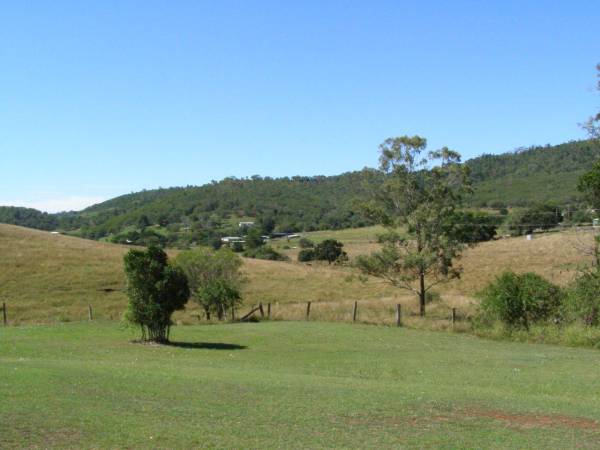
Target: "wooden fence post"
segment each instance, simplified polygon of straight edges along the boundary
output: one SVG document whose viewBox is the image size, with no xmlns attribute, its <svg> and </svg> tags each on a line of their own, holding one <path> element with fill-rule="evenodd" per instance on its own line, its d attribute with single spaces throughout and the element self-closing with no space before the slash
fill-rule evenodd
<svg viewBox="0 0 600 450">
<path fill-rule="evenodd" d="M 231 311 L 231 320 L 234 321 L 235 321 L 235 308 L 232 304 Z"/>
<path fill-rule="evenodd" d="M 88 315 L 89 321 L 92 321 L 93 319 L 93 314 L 92 305 L 90 304 L 88 304 Z"/>
<path fill-rule="evenodd" d="M 453 328 L 456 322 L 457 317 L 456 312 L 456 308 L 453 307 L 452 310 L 452 324 Z"/>
<path fill-rule="evenodd" d="M 354 302 L 353 311 L 353 323 L 356 322 L 357 312 L 357 306 L 358 302 L 356 301 Z"/>
<path fill-rule="evenodd" d="M 6 304 L 4 301 L 2 305 L 3 317 L 3 325 L 6 326 L 7 326 L 7 315 Z"/>
<path fill-rule="evenodd" d="M 401 304 L 396 304 L 396 326 L 399 327 L 401 326 Z"/>
<path fill-rule="evenodd" d="M 307 303 L 306 316 L 306 320 L 309 320 L 310 313 L 311 303 L 309 300 Z"/>
<path fill-rule="evenodd" d="M 264 311 L 263 306 L 261 301 L 259 304 L 259 309 L 261 316 L 262 319 L 263 317 L 264 319 L 265 315 Z"/>
<path fill-rule="evenodd" d="M 271 305 L 270 301 L 267 305 L 267 318 L 270 319 L 271 317 Z"/>
</svg>

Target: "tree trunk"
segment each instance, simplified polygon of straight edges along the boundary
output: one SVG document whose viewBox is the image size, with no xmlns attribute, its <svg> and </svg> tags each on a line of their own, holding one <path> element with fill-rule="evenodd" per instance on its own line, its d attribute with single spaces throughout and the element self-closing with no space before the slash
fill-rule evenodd
<svg viewBox="0 0 600 450">
<path fill-rule="evenodd" d="M 420 316 L 423 317 L 425 316 L 425 302 L 426 298 L 425 283 L 425 277 L 424 273 L 421 272 L 419 276 L 419 281 L 420 285 L 419 292 L 419 300 L 420 312 Z"/>
</svg>

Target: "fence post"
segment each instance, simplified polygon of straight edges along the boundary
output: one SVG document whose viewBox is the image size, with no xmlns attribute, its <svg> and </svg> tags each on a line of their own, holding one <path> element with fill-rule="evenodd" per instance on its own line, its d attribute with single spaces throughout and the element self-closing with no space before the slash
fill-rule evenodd
<svg viewBox="0 0 600 450">
<path fill-rule="evenodd" d="M 402 325 L 401 314 L 401 304 L 396 304 L 396 326 L 399 327 Z"/>
<path fill-rule="evenodd" d="M 263 306 L 261 301 L 259 304 L 259 309 L 261 316 L 262 319 L 263 317 L 264 319 L 265 315 L 264 311 Z"/>
<path fill-rule="evenodd" d="M 234 321 L 235 321 L 235 308 L 232 304 L 231 311 L 231 320 Z"/>
<path fill-rule="evenodd" d="M 90 304 L 88 304 L 88 317 L 89 321 L 92 321 L 93 319 L 93 314 L 92 305 Z"/>
<path fill-rule="evenodd" d="M 356 300 L 354 303 L 353 310 L 353 314 L 352 312 L 353 318 L 353 323 L 356 322 L 357 312 L 357 306 L 358 302 Z"/>
<path fill-rule="evenodd" d="M 453 328 L 456 322 L 457 317 L 456 312 L 456 308 L 453 307 L 452 310 L 452 324 Z"/>
<path fill-rule="evenodd" d="M 3 317 L 3 325 L 6 326 L 7 326 L 7 317 L 6 304 L 4 301 L 2 305 Z"/>
<path fill-rule="evenodd" d="M 271 305 L 270 301 L 267 305 L 267 318 L 270 319 L 271 317 Z"/>
<path fill-rule="evenodd" d="M 309 320 L 310 313 L 311 303 L 309 300 L 307 303 L 306 316 L 306 320 Z"/>
</svg>

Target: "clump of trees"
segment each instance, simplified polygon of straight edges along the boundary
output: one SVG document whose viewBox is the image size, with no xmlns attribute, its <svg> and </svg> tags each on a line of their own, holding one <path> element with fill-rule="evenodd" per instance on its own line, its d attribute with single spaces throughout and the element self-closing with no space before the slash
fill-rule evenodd
<svg viewBox="0 0 600 450">
<path fill-rule="evenodd" d="M 127 278 L 127 293 L 129 301 L 125 316 L 126 321 L 141 328 L 141 339 L 163 343 L 169 341 L 172 312 L 183 309 L 189 297 L 190 292 L 186 275 L 180 268 L 169 263 L 166 253 L 158 247 L 153 246 L 145 250 L 131 250 L 125 255 L 124 260 L 125 273 Z"/>
<path fill-rule="evenodd" d="M 252 227 L 248 232 L 244 238 L 245 242 L 243 246 L 243 253 L 245 257 L 268 260 L 279 261 L 283 261 L 288 260 L 288 257 L 278 252 L 269 245 L 266 244 L 265 239 L 262 234 L 262 228 L 258 227 Z"/>
<path fill-rule="evenodd" d="M 192 299 L 203 308 L 208 319 L 214 314 L 221 320 L 225 317 L 226 312 L 241 302 L 241 286 L 244 279 L 241 272 L 242 259 L 229 248 L 223 247 L 218 250 L 205 247 L 200 247 L 193 250 L 185 251 L 179 254 L 176 259 L 176 264 L 186 275 L 189 282 Z"/>
<path fill-rule="evenodd" d="M 511 234 L 517 236 L 534 233 L 532 232 L 537 229 L 544 231 L 552 229 L 559 225 L 563 219 L 562 214 L 556 205 L 548 204 L 539 204 L 539 205 L 516 212 L 509 218 L 508 225 L 508 229 Z"/>
<path fill-rule="evenodd" d="M 304 248 L 298 253 L 298 261 L 302 262 L 315 261 L 326 261 L 330 264 L 336 262 L 340 263 L 348 260 L 347 255 L 343 248 L 344 244 L 342 242 L 332 239 L 326 239 L 315 246 L 312 242 L 307 240 L 312 245 Z M 304 243 L 305 247 L 308 244 Z"/>
<path fill-rule="evenodd" d="M 422 156 L 427 146 L 427 140 L 419 136 L 403 136 L 387 139 L 380 147 L 380 173 L 366 172 L 369 177 L 383 175 L 384 181 L 372 193 L 372 199 L 363 205 L 363 210 L 370 219 L 385 226 L 388 231 L 378 237 L 382 247 L 381 251 L 358 257 L 355 264 L 365 274 L 380 278 L 399 288 L 410 290 L 418 296 L 421 317 L 425 315 L 427 292 L 438 284 L 460 276 L 461 269 L 454 264 L 465 245 L 453 230 L 453 225 L 457 219 L 457 213 L 465 196 L 471 192 L 471 186 L 468 167 L 460 163 L 460 154 L 445 147 Z"/>
</svg>

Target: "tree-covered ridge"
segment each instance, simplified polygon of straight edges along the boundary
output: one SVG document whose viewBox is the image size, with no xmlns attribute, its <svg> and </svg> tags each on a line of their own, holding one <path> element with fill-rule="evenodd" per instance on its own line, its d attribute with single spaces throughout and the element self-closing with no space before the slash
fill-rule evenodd
<svg viewBox="0 0 600 450">
<path fill-rule="evenodd" d="M 288 177 L 276 178 L 255 176 L 241 179 L 230 178 L 200 186 L 192 186 L 150 190 L 124 195 L 93 206 L 77 213 L 47 214 L 23 208 L 0 207 L 0 222 L 48 230 L 57 229 L 76 232 L 84 237 L 99 238 L 139 229 L 140 219 L 145 218 L 151 225 L 160 224 L 163 232 L 170 226 L 169 232 L 186 230 L 194 234 L 191 239 L 197 242 L 200 237 L 205 242 L 220 235 L 237 232 L 237 219 L 260 220 L 268 230 L 286 232 L 349 228 L 371 224 L 355 208 L 354 200 L 364 198 L 371 183 L 381 183 L 383 175 L 370 169 L 370 177 L 365 177 L 362 171 L 350 172 L 335 176 Z M 473 181 L 474 195 L 467 201 L 473 206 L 528 206 L 544 202 L 551 202 L 558 205 L 574 205 L 582 199 L 576 187 L 578 178 L 600 158 L 600 145 L 589 140 L 550 146 L 529 148 L 498 155 L 484 155 L 467 161 Z M 123 240 L 135 241 L 135 236 L 124 235 Z M 156 235 L 158 241 L 164 236 Z M 147 233 L 155 232 L 150 228 Z"/>
<path fill-rule="evenodd" d="M 128 226 L 137 224 L 141 216 L 146 216 L 151 223 L 164 225 L 180 223 L 198 230 L 227 227 L 227 219 L 249 217 L 269 223 L 273 231 L 288 232 L 324 229 L 336 229 L 368 225 L 370 222 L 355 212 L 354 199 L 365 195 L 364 178 L 362 172 L 351 172 L 336 176 L 293 177 L 275 178 L 255 176 L 243 179 L 231 178 L 197 187 L 193 186 L 146 191 L 122 196 L 84 210 L 78 216 L 83 233 L 92 237 L 99 237 L 118 232 Z"/>
<path fill-rule="evenodd" d="M 3 223 L 48 231 L 56 229 L 59 225 L 59 221 L 57 215 L 46 213 L 30 208 L 7 206 L 0 206 L 0 223 Z"/>
<path fill-rule="evenodd" d="M 498 155 L 483 155 L 465 162 L 470 167 L 475 191 L 471 200 L 472 206 L 529 206 L 540 203 L 549 202 L 561 205 L 574 205 L 582 199 L 577 189 L 577 179 L 600 158 L 600 145 L 596 142 L 588 140 L 565 143 L 554 146 L 532 147 Z"/>
</svg>

